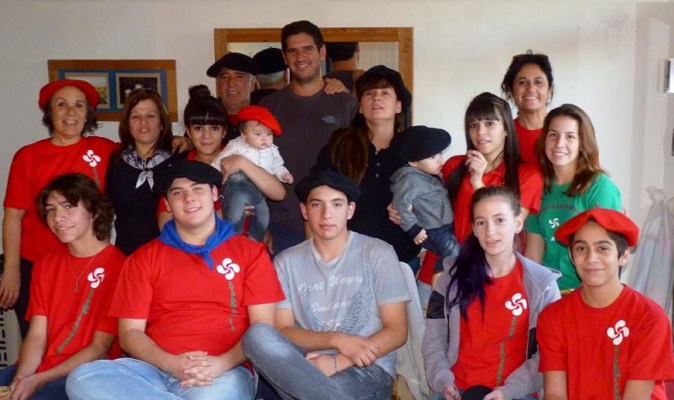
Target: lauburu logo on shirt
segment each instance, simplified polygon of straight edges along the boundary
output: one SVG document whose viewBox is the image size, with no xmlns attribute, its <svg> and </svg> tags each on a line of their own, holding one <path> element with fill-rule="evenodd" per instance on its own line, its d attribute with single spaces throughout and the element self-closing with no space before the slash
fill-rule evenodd
<svg viewBox="0 0 674 400">
<path fill-rule="evenodd" d="M 87 150 L 86 154 L 82 156 L 82 159 L 86 162 L 92 167 L 96 167 L 96 166 L 100 161 L 101 163 L 101 158 L 93 152 L 95 151 L 90 149 L 88 150 Z"/>
<path fill-rule="evenodd" d="M 560 218 L 554 218 L 547 221 L 552 229 L 556 228 L 560 226 L 559 219 Z"/>
<path fill-rule="evenodd" d="M 236 274 L 240 272 L 240 266 L 237 264 L 232 262 L 231 258 L 225 258 L 216 268 L 217 272 L 223 275 L 226 279 L 230 281 L 234 278 Z"/>
<path fill-rule="evenodd" d="M 100 285 L 103 281 L 105 276 L 105 271 L 103 267 L 98 267 L 93 271 L 88 274 L 87 279 L 90 283 L 91 288 L 94 289 L 100 286 Z"/>
<path fill-rule="evenodd" d="M 523 312 L 523 311 L 527 309 L 527 300 L 522 297 L 524 296 L 520 293 L 515 293 L 510 300 L 505 303 L 506 308 L 511 311 L 514 316 L 520 316 Z"/>
<path fill-rule="evenodd" d="M 607 330 L 607 334 L 610 339 L 612 339 L 612 343 L 617 347 L 623 340 L 623 339 L 629 336 L 630 332 L 629 328 L 626 326 L 626 322 L 623 320 L 619 320 L 614 327 L 609 327 Z"/>
</svg>

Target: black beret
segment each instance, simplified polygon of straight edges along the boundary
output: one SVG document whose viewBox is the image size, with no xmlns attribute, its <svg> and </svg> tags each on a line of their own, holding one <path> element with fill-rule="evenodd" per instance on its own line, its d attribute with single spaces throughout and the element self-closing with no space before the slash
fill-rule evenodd
<svg viewBox="0 0 674 400">
<path fill-rule="evenodd" d="M 404 112 L 411 106 L 412 100 L 412 95 L 405 85 L 401 75 L 398 71 L 389 68 L 383 65 L 378 65 L 373 67 L 372 67 L 363 73 L 356 81 L 355 86 L 358 99 L 362 94 L 360 89 L 365 82 L 378 80 L 383 78 L 392 83 L 396 88 L 398 93 L 400 93 L 400 100 Z"/>
<path fill-rule="evenodd" d="M 181 160 L 169 166 L 163 174 L 155 177 L 155 184 L 153 190 L 156 194 L 165 195 L 176 178 L 186 178 L 197 183 L 207 183 L 219 187 L 222 181 L 222 174 L 215 168 L 207 164 L 194 160 Z"/>
<path fill-rule="evenodd" d="M 207 76 L 216 78 L 223 67 L 234 70 L 249 73 L 253 75 L 257 75 L 258 69 L 254 60 L 248 56 L 240 53 L 230 52 L 223 56 L 207 69 Z"/>
<path fill-rule="evenodd" d="M 270 74 L 283 71 L 287 68 L 283 54 L 281 49 L 269 47 L 257 53 L 253 56 L 258 68 L 258 74 Z"/>
<path fill-rule="evenodd" d="M 405 161 L 417 161 L 431 157 L 444 151 L 451 143 L 451 137 L 449 133 L 443 129 L 435 128 L 420 125 L 418 126 L 411 126 L 394 136 L 390 148 L 392 153 Z"/>
<path fill-rule="evenodd" d="M 343 175 L 331 170 L 324 170 L 310 175 L 304 178 L 297 183 L 294 189 L 297 196 L 301 203 L 305 203 L 311 191 L 317 187 L 325 185 L 344 193 L 349 201 L 357 201 L 361 194 L 360 190 L 354 181 Z"/>
<path fill-rule="evenodd" d="M 492 389 L 486 386 L 482 385 L 477 385 L 469 388 L 462 394 L 461 399 L 464 400 L 482 400 L 485 396 L 493 391 Z"/>
</svg>

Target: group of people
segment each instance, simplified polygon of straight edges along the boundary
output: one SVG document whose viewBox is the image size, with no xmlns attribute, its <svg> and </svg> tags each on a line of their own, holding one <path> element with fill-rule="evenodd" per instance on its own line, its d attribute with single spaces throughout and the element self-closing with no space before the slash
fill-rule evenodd
<svg viewBox="0 0 674 400">
<path fill-rule="evenodd" d="M 98 93 L 88 82 L 67 79 L 49 83 L 41 89 L 38 102 L 50 137 L 21 148 L 10 168 L 3 224 L 4 273 L 0 282 L 0 307 L 16 309 L 24 339 L 17 365 L 0 370 L 1 399 L 207 399 L 254 399 L 259 385 L 271 389 L 265 396 L 305 399 L 390 399 L 396 374 L 395 351 L 408 341 L 407 304 L 418 294 L 409 292 L 401 262 L 418 274 L 419 292 L 427 310 L 422 346 L 425 376 L 435 399 L 527 399 L 543 394 L 545 399 L 590 398 L 665 399 L 663 381 L 674 378 L 674 356 L 669 318 L 657 304 L 620 283 L 619 277 L 638 238 L 638 228 L 622 211 L 620 192 L 601 167 L 594 129 L 585 111 L 569 103 L 547 112 L 554 90 L 552 68 L 546 55 L 526 53 L 514 57 L 501 85 L 506 99 L 485 91 L 471 100 L 464 116 L 467 152 L 441 162 L 452 137 L 443 129 L 406 124 L 413 98 L 398 71 L 379 65 L 353 76 L 353 94 L 340 82 L 320 75 L 327 50 L 319 27 L 308 21 L 297 21 L 282 27 L 280 54 L 271 48 L 253 58 L 237 53 L 226 54 L 206 71 L 215 80 L 221 97 L 215 98 L 204 84 L 192 87 L 184 113 L 185 136 L 175 136 L 160 94 L 148 88 L 128 94 L 119 126 L 119 143 L 95 137 Z M 285 82 L 251 101 L 259 75 Z M 115 245 L 109 244 L 113 222 L 116 234 Z M 516 119 L 507 100 L 517 107 Z"/>
</svg>

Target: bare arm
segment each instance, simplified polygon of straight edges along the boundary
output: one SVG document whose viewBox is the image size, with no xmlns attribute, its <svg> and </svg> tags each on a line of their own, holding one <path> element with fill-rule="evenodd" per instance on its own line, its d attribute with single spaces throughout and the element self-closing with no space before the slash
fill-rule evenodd
<svg viewBox="0 0 674 400">
<path fill-rule="evenodd" d="M 545 251 L 545 242 L 542 236 L 535 233 L 527 232 L 526 247 L 525 253 L 525 257 L 530 259 L 535 262 L 540 264 L 542 261 L 543 255 Z"/>
<path fill-rule="evenodd" d="M 225 181 L 230 174 L 237 172 L 243 172 L 264 195 L 271 200 L 276 201 L 282 201 L 286 194 L 284 186 L 277 177 L 271 174 L 262 168 L 256 165 L 244 156 L 237 155 L 233 155 L 223 159 L 221 162 L 222 170 Z"/>
<path fill-rule="evenodd" d="M 654 381 L 632 380 L 628 380 L 626 383 L 624 394 L 622 398 L 625 400 L 647 400 L 651 399 L 651 395 L 654 387 Z"/>
<path fill-rule="evenodd" d="M 18 298 L 20 287 L 20 246 L 22 230 L 22 220 L 25 214 L 25 210 L 4 207 L 3 232 L 4 272 L 0 284 L 0 308 L 9 308 L 13 306 Z"/>
<path fill-rule="evenodd" d="M 553 371 L 549 372 L 544 372 L 544 400 L 568 400 L 567 387 L 567 375 L 565 371 Z"/>
</svg>

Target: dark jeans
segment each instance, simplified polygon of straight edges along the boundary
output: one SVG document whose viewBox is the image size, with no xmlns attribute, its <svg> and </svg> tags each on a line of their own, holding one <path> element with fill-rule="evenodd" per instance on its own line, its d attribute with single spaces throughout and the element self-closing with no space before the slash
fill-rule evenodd
<svg viewBox="0 0 674 400">
<path fill-rule="evenodd" d="M 245 214 L 245 207 L 250 205 L 255 207 L 253 214 L 249 218 L 248 236 L 261 243 L 269 223 L 269 209 L 264 196 L 256 186 L 242 172 L 238 172 L 231 175 L 221 188 L 221 206 L 224 219 L 228 220 L 233 224 L 234 228 L 237 233 L 242 233 L 244 228 Z"/>
<path fill-rule="evenodd" d="M 66 378 L 68 377 L 62 377 L 46 384 L 40 389 L 35 392 L 30 398 L 32 400 L 69 400 L 65 390 Z M 5 386 L 9 385 L 12 381 L 17 371 L 17 365 L 11 365 L 0 371 L 0 385 Z"/>
<path fill-rule="evenodd" d="M 435 229 L 426 230 L 427 238 L 422 244 L 423 247 L 437 255 L 438 255 L 438 260 L 435 265 L 435 271 L 443 271 L 442 261 L 445 257 L 458 255 L 459 249 L 459 245 L 454 232 L 453 224 L 448 224 Z"/>
<path fill-rule="evenodd" d="M 269 230 L 272 235 L 273 241 L 273 254 L 274 256 L 287 249 L 303 242 L 306 238 L 305 232 L 296 230 L 279 224 L 270 223 Z"/>
<path fill-rule="evenodd" d="M 20 259 L 20 288 L 19 295 L 14 307 L 21 336 L 24 340 L 28 332 L 29 323 L 25 318 L 28 306 L 30 295 L 30 285 L 33 263 L 22 257 Z"/>
<path fill-rule="evenodd" d="M 391 398 L 393 379 L 386 371 L 374 364 L 364 368 L 352 367 L 346 369 L 329 377 L 322 372 L 305 359 L 306 351 L 296 346 L 274 328 L 265 324 L 256 324 L 248 328 L 242 339 L 243 352 L 253 364 L 258 372 L 265 377 L 283 399 L 342 400 L 356 399 L 387 400 Z"/>
</svg>

